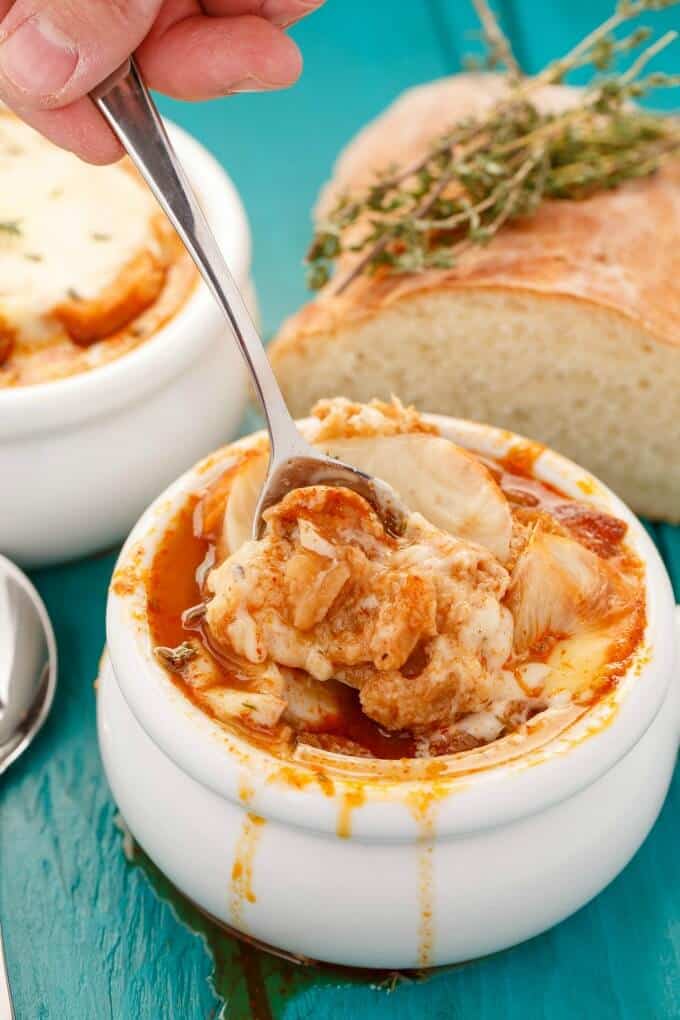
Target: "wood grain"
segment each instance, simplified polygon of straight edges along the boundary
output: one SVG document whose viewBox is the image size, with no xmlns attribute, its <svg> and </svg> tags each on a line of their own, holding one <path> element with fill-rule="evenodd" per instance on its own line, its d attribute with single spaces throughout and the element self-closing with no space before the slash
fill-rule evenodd
<svg viewBox="0 0 680 1020">
<path fill-rule="evenodd" d="M 58 695 L 52 716 L 41 738 L 0 785 L 0 904 L 18 1020 L 202 1020 L 222 1013 L 231 1020 L 253 1015 L 239 977 L 238 947 L 228 938 L 217 939 L 187 904 L 176 899 L 162 877 L 126 863 L 97 752 L 93 684 L 103 643 L 106 588 L 114 560 L 112 555 L 34 574 L 54 621 L 61 659 Z M 330 0 L 324 10 L 302 23 L 295 33 L 305 53 L 306 69 L 301 85 L 286 93 L 237 98 L 191 107 L 164 101 L 163 109 L 204 141 L 233 175 L 245 199 L 254 230 L 256 279 L 267 333 L 306 296 L 299 264 L 308 239 L 309 209 L 340 145 L 407 85 L 451 71 L 469 45 L 462 34 L 475 23 L 461 0 L 425 0 L 417 2 Z M 570 1020 L 584 1015 L 602 1020 L 657 1020 L 680 1017 L 680 784 L 677 778 L 655 831 L 623 874 L 591 904 L 550 932 L 498 956 L 437 975 L 423 984 L 404 984 L 389 993 L 333 975 L 276 985 L 281 971 L 267 963 L 263 972 L 274 1016 L 290 1020 L 450 1020 Z M 520 45 L 534 67 L 572 34 L 610 10 L 606 0 L 541 4 L 536 0 L 513 0 L 510 23 L 521 26 Z M 661 526 L 654 529 L 680 595 L 680 530 Z M 218 966 L 208 950 L 210 938 Z"/>
</svg>

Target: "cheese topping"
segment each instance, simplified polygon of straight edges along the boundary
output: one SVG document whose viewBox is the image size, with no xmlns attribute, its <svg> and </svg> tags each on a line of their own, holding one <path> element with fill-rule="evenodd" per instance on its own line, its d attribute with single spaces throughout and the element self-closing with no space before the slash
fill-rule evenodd
<svg viewBox="0 0 680 1020">
<path fill-rule="evenodd" d="M 95 298 L 113 283 L 125 267 L 139 252 L 159 250 L 152 224 L 159 207 L 142 182 L 122 164 L 94 168 L 80 161 L 75 155 L 59 149 L 12 115 L 0 115 L 0 320 L 24 342 L 38 343 L 50 340 L 55 324 L 44 321 L 49 312 L 64 301 Z"/>
<path fill-rule="evenodd" d="M 216 642 L 254 664 L 268 662 L 304 670 L 319 682 L 335 678 L 361 691 L 361 705 L 366 714 L 388 729 L 418 729 L 452 721 L 461 713 L 486 707 L 496 674 L 508 658 L 512 645 L 512 617 L 500 603 L 508 588 L 509 574 L 487 549 L 436 529 L 417 513 L 410 515 L 403 538 L 389 537 L 373 510 L 360 496 L 348 490 L 319 486 L 293 491 L 266 514 L 267 530 L 263 540 L 249 542 L 208 576 L 207 585 L 213 596 L 206 609 L 206 624 Z"/>
</svg>

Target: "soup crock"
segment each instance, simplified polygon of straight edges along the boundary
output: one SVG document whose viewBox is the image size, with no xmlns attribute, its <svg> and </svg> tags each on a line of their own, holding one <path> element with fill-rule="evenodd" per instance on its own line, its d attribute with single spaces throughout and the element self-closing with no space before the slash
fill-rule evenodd
<svg viewBox="0 0 680 1020">
<path fill-rule="evenodd" d="M 640 846 L 657 817 L 670 783 L 680 732 L 680 692 L 675 670 L 674 604 L 669 579 L 651 540 L 633 514 L 597 480 L 554 452 L 545 449 L 534 463 L 536 476 L 627 521 L 629 542 L 645 564 L 648 617 L 642 648 L 615 690 L 568 724 L 543 727 L 540 715 L 528 737 L 505 737 L 502 755 L 497 746 L 444 758 L 389 763 L 346 758 L 314 750 L 298 761 L 283 762 L 219 726 L 186 699 L 153 657 L 146 615 L 144 573 L 167 523 L 188 494 L 219 473 L 223 453 L 212 456 L 171 486 L 140 519 L 121 554 L 108 604 L 107 646 L 98 693 L 99 740 L 112 793 L 135 839 L 181 891 L 216 919 L 270 946 L 303 957 L 347 965 L 388 968 L 424 967 L 473 959 L 530 938 L 578 909 L 614 878 Z M 477 424 L 429 416 L 445 435 L 483 455 L 502 456 L 519 440 L 512 434 Z"/>
<path fill-rule="evenodd" d="M 87 372 L 35 385 L 0 390 L 0 476 L 3 480 L 0 504 L 0 551 L 26 566 L 43 565 L 98 551 L 119 542 L 154 496 L 183 470 L 235 433 L 247 396 L 244 368 L 236 346 L 231 340 L 222 315 L 204 285 L 200 283 L 174 317 L 145 342 L 119 358 Z M 250 280 L 250 238 L 247 220 L 236 190 L 222 168 L 202 146 L 178 127 L 170 125 L 171 135 L 238 284 L 254 309 L 254 294 Z"/>
</svg>

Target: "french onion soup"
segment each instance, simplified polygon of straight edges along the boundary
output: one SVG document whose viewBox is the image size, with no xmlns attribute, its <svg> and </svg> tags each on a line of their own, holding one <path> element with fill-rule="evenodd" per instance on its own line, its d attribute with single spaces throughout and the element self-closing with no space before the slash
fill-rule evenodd
<svg viewBox="0 0 680 1020">
<path fill-rule="evenodd" d="M 93 167 L 48 142 L 8 111 L 0 110 L 0 388 L 47 382 L 92 369 L 122 355 L 153 335 L 180 309 L 195 285 L 197 274 L 182 244 L 128 160 L 111 166 Z"/>
<path fill-rule="evenodd" d="M 626 544 L 626 523 L 539 481 L 532 472 L 531 450 L 515 450 L 501 463 L 472 454 L 439 434 L 437 428 L 397 402 L 361 405 L 339 398 L 317 404 L 306 433 L 320 449 L 387 481 L 411 510 L 401 535 L 389 534 L 368 502 L 348 489 L 318 486 L 293 491 L 267 513 L 263 538 L 251 540 L 251 525 L 269 454 L 263 437 L 226 448 L 223 474 L 185 502 L 165 534 L 147 576 L 147 607 L 156 656 L 185 694 L 211 717 L 280 757 L 291 757 L 303 745 L 342 755 L 381 758 L 418 758 L 465 752 L 519 731 L 540 714 L 561 705 L 590 706 L 617 683 L 640 646 L 646 620 L 642 565 Z"/>
</svg>

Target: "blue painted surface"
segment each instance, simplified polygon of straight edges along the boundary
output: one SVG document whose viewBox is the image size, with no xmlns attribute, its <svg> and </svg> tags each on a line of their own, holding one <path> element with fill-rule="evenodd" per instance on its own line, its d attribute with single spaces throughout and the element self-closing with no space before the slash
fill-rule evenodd
<svg viewBox="0 0 680 1020">
<path fill-rule="evenodd" d="M 177 920 L 171 908 L 156 895 L 143 872 L 125 864 L 96 747 L 93 683 L 104 638 L 104 603 L 113 555 L 34 573 L 54 621 L 62 661 L 55 709 L 42 736 L 0 786 L 0 909 L 19 1020 L 196 1020 L 216 1015 L 221 1005 L 209 981 L 214 965 L 203 941 Z M 194 108 L 164 101 L 164 110 L 204 141 L 226 165 L 244 195 L 255 238 L 255 274 L 267 334 L 306 297 L 299 263 L 309 236 L 309 210 L 339 147 L 404 86 L 454 70 L 469 46 L 463 35 L 475 24 L 463 0 L 416 2 L 329 0 L 327 8 L 294 31 L 305 52 L 306 70 L 300 86 L 286 94 L 240 97 Z M 680 1017 L 680 827 L 680 784 L 677 779 L 652 836 L 621 876 L 591 904 L 547 934 L 503 954 L 388 993 L 360 985 L 333 987 L 328 979 L 291 996 L 279 1010 L 286 1020 L 343 1020 L 356 1017 L 443 1020 L 569 1020 L 580 1016 L 605 1020 L 652 1020 Z M 504 4 L 505 22 L 530 70 L 571 43 L 609 10 L 603 0 L 563 0 L 558 4 L 513 0 Z M 680 595 L 680 530 L 663 525 L 653 529 Z M 651 19 L 669 26 L 678 22 L 677 11 L 667 11 Z M 230 1020 L 240 1020 L 235 998 L 224 1010 Z"/>
</svg>

